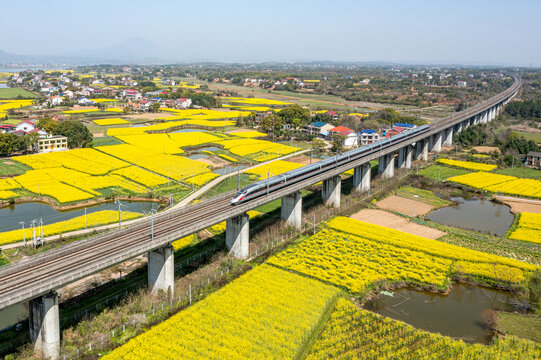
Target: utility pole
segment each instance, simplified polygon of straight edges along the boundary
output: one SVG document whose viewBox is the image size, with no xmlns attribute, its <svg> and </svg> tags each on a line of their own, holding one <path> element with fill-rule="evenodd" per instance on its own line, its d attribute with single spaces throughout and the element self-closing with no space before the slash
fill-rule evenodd
<svg viewBox="0 0 541 360">
<path fill-rule="evenodd" d="M 23 238 L 24 246 L 26 247 L 25 229 L 24 228 L 24 221 L 21 221 L 18 223 L 22 225 Z"/>
<path fill-rule="evenodd" d="M 36 243 L 35 224 L 36 220 L 34 218 L 31 222 L 31 234 L 32 242 L 34 246 L 35 247 L 36 247 Z"/>
<path fill-rule="evenodd" d="M 118 217 L 119 227 L 119 231 L 121 228 L 121 202 L 118 197 L 116 201 L 115 202 L 117 205 L 118 203 Z"/>
<path fill-rule="evenodd" d="M 154 241 L 154 213 L 158 212 L 157 211 L 157 210 L 152 208 L 150 211 L 151 215 L 151 241 Z"/>
</svg>

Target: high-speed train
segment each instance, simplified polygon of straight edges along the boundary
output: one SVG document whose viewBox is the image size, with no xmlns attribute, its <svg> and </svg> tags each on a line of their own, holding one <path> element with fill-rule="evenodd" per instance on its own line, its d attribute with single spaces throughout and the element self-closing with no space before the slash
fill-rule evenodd
<svg viewBox="0 0 541 360">
<path fill-rule="evenodd" d="M 302 167 L 249 185 L 243 188 L 235 195 L 231 201 L 232 206 L 244 202 L 275 191 L 285 186 L 319 174 L 332 168 L 337 167 L 362 157 L 378 151 L 381 148 L 390 144 L 395 144 L 417 135 L 429 131 L 429 125 L 425 125 L 403 132 L 395 136 L 364 146 L 357 148 L 336 156 L 308 165 Z"/>
</svg>

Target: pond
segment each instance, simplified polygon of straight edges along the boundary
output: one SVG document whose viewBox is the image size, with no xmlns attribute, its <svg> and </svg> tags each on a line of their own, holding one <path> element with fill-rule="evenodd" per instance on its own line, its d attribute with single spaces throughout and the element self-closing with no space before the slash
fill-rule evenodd
<svg viewBox="0 0 541 360">
<path fill-rule="evenodd" d="M 238 166 L 228 166 L 214 170 L 213 173 L 219 174 L 220 175 L 224 175 L 232 173 L 243 169 L 248 167 L 244 165 L 240 165 Z"/>
<path fill-rule="evenodd" d="M 190 159 L 195 160 L 204 159 L 208 159 L 208 156 L 207 155 L 199 154 L 195 154 L 187 157 Z"/>
<path fill-rule="evenodd" d="M 409 289 L 401 289 L 394 292 L 392 297 L 381 294 L 366 305 L 365 308 L 391 318 L 405 322 L 417 328 L 463 340 L 463 341 L 489 344 L 493 335 L 492 331 L 486 329 L 483 325 L 483 313 L 488 310 L 494 310 L 513 311 L 511 301 L 512 297 L 509 293 L 466 284 L 454 284 L 449 295 L 444 295 Z"/>
<path fill-rule="evenodd" d="M 3 208 L 0 208 L 0 232 L 15 230 L 21 229 L 20 221 L 24 221 L 26 227 L 32 220 L 42 218 L 44 225 L 71 219 L 75 217 L 84 215 L 85 211 L 84 208 L 80 208 L 66 211 L 60 211 L 45 203 L 33 202 L 23 203 Z M 123 206 L 122 210 L 142 213 L 150 211 L 150 208 L 157 209 L 158 204 L 153 202 L 133 201 L 122 201 Z M 112 201 L 106 203 L 90 206 L 86 208 L 87 214 L 104 210 L 118 210 L 118 205 Z"/>
<path fill-rule="evenodd" d="M 213 152 L 221 150 L 220 148 L 214 147 L 209 147 L 205 148 L 199 149 L 199 151 L 208 151 Z"/>
<path fill-rule="evenodd" d="M 487 200 L 475 198 L 465 199 L 462 197 L 454 197 L 450 199 L 458 204 L 441 208 L 430 213 L 426 216 L 430 220 L 444 225 L 466 229 L 503 236 L 509 229 L 513 222 L 515 216 L 510 212 L 510 207 Z"/>
</svg>

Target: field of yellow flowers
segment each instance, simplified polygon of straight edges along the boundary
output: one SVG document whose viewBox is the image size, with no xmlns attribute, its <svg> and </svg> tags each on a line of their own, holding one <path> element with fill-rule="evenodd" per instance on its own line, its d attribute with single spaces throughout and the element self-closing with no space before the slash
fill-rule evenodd
<svg viewBox="0 0 541 360">
<path fill-rule="evenodd" d="M 257 175 L 259 179 L 266 179 L 270 174 L 270 177 L 278 175 L 304 166 L 302 164 L 294 163 L 282 160 L 277 160 L 270 163 L 261 165 L 254 168 L 246 171 L 247 174 L 252 174 Z"/>
<path fill-rule="evenodd" d="M 518 226 L 508 237 L 513 239 L 532 242 L 541 244 L 541 214 L 532 213 L 526 212 L 522 212 L 519 219 Z"/>
<path fill-rule="evenodd" d="M 328 222 L 326 229 L 269 259 L 269 263 L 326 281 L 346 288 L 355 293 L 361 292 L 368 286 L 381 280 L 394 282 L 401 281 L 427 285 L 435 285 L 440 288 L 446 288 L 451 274 L 460 274 L 488 282 L 502 282 L 519 285 L 523 285 L 526 279 L 538 267 L 522 262 L 480 252 L 413 235 L 396 230 L 343 217 L 338 217 Z"/>
<path fill-rule="evenodd" d="M 114 125 L 128 124 L 130 122 L 129 121 L 119 118 L 105 118 L 107 119 L 103 119 L 93 120 L 94 123 L 101 126 Z"/>
<path fill-rule="evenodd" d="M 541 198 L 541 181 L 532 179 L 518 178 L 512 176 L 482 172 L 476 172 L 452 177 L 447 180 L 477 188 L 484 189 L 491 192 L 538 198 Z"/>
<path fill-rule="evenodd" d="M 455 160 L 443 158 L 442 159 L 438 159 L 438 162 L 442 164 L 456 167 L 463 168 L 480 171 L 491 171 L 497 168 L 497 165 L 474 162 Z"/>
<path fill-rule="evenodd" d="M 17 109 L 28 106 L 34 104 L 34 100 L 0 100 L 0 118 L 4 118 L 6 115 L 8 110 L 13 109 Z"/>
<path fill-rule="evenodd" d="M 222 146 L 233 154 L 251 159 L 255 161 L 261 162 L 274 159 L 300 150 L 300 148 L 274 143 L 269 141 L 246 138 L 247 139 L 237 139 L 223 140 L 215 143 Z"/>
<path fill-rule="evenodd" d="M 254 98 L 232 97 L 222 97 L 221 99 L 223 103 L 240 103 L 244 104 L 263 105 L 291 105 L 291 103 L 283 102 L 283 101 L 267 99 L 263 98 Z"/>
<path fill-rule="evenodd" d="M 67 232 L 83 229 L 85 228 L 85 216 L 83 215 L 71 219 L 43 226 L 43 231 L 46 237 Z M 87 228 L 113 223 L 118 221 L 118 212 L 115 210 L 105 210 L 87 214 Z M 14 242 L 18 242 L 23 240 L 23 235 L 22 230 L 14 230 L 12 231 L 0 233 L 0 245 L 2 245 Z M 122 211 L 121 214 L 122 221 L 134 219 L 141 216 L 142 214 L 135 212 Z M 27 241 L 31 238 L 31 229 L 27 228 L 25 230 L 25 237 Z"/>
<path fill-rule="evenodd" d="M 129 341 L 103 358 L 107 360 L 156 359 L 252 359 L 278 360 L 293 359 L 314 331 L 328 307 L 332 305 L 338 293 L 338 289 L 317 281 L 296 275 L 268 265 L 260 265 L 201 301 Z"/>
<path fill-rule="evenodd" d="M 220 128 L 235 125 L 235 120 L 223 120 L 219 121 L 205 120 L 181 120 L 179 121 L 171 121 L 147 126 L 137 127 L 127 127 L 111 128 L 107 130 L 107 136 L 132 135 L 137 135 L 146 134 L 151 132 L 164 131 L 171 129 L 186 127 Z"/>
<path fill-rule="evenodd" d="M 511 336 L 499 337 L 490 346 L 479 344 L 470 344 L 455 340 L 451 338 L 417 329 L 400 321 L 394 320 L 369 311 L 360 309 L 346 299 L 339 299 L 330 317 L 311 349 L 305 360 L 357 359 L 503 359 L 514 359 L 518 360 L 538 358 L 541 351 L 541 345 L 531 341 Z"/>
</svg>

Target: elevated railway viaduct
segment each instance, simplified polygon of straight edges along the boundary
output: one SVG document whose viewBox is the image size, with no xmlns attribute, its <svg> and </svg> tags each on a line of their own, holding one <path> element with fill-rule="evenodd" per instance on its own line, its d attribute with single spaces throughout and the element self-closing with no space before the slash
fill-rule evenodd
<svg viewBox="0 0 541 360">
<path fill-rule="evenodd" d="M 0 271 L 0 309 L 20 302 L 29 301 L 30 334 L 36 351 L 46 358 L 58 359 L 60 355 L 60 337 L 58 299 L 56 289 L 140 255 L 148 253 L 148 285 L 154 293 L 160 290 L 174 292 L 174 270 L 172 241 L 199 231 L 226 220 L 226 244 L 231 253 L 241 259 L 247 258 L 249 253 L 249 220 L 246 212 L 276 199 L 282 199 L 281 218 L 294 226 L 301 227 L 302 198 L 300 190 L 323 181 L 322 197 L 326 206 L 340 207 L 341 179 L 339 174 L 354 168 L 354 190 L 364 192 L 370 190 L 370 160 L 379 159 L 379 174 L 385 178 L 393 177 L 395 167 L 410 168 L 413 160 L 428 160 L 428 151 L 439 152 L 442 146 L 452 146 L 453 135 L 472 125 L 489 122 L 495 118 L 503 106 L 515 96 L 521 85 L 520 79 L 514 78 L 513 84 L 503 92 L 468 109 L 431 123 L 427 131 L 387 143 L 359 158 L 336 166 L 324 172 L 248 201 L 232 206 L 230 202 L 233 194 L 229 193 L 187 207 L 154 215 L 154 232 L 152 238 L 150 220 L 146 218 L 127 228 L 83 240 L 33 256 L 26 260 L 3 267 Z"/>
</svg>

